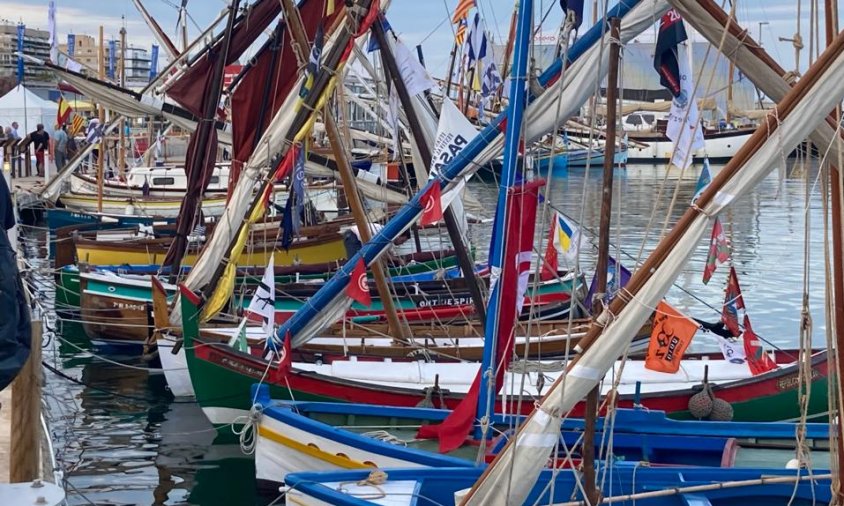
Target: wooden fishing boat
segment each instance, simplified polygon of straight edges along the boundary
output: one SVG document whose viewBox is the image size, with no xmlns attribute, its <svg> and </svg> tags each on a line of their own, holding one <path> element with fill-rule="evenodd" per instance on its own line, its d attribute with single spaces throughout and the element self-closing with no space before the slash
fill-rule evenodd
<svg viewBox="0 0 844 506">
<path fill-rule="evenodd" d="M 443 454 L 438 452 L 436 440 L 417 439 L 416 432 L 422 425 L 442 422 L 450 414 L 448 410 L 419 407 L 412 408 L 333 403 L 282 401 L 269 399 L 266 385 L 255 385 L 252 396 L 261 407 L 256 429 L 255 467 L 259 486 L 277 486 L 289 473 L 371 467 L 474 467 L 477 461 L 477 445 L 469 444 Z M 594 439 L 599 460 L 639 462 L 645 465 L 736 467 L 758 466 L 752 454 L 761 449 L 765 450 L 766 466 L 782 468 L 793 456 L 797 427 L 795 423 L 680 421 L 666 419 L 664 413 L 635 409 L 619 409 L 610 421 L 598 419 L 598 430 L 612 425 L 612 431 L 603 434 L 599 431 Z M 571 460 L 561 454 L 556 466 L 575 467 L 579 465 L 584 419 L 567 419 L 560 431 L 561 441 L 573 452 Z M 488 443 L 482 460 L 489 463 L 523 417 L 495 414 L 490 422 L 496 435 Z M 824 423 L 806 425 L 806 444 L 814 450 L 829 451 L 829 425 Z"/>
<path fill-rule="evenodd" d="M 96 213 L 100 208 L 104 214 L 120 215 L 118 214 L 151 217 L 174 218 L 179 215 L 182 202 L 182 198 L 162 197 L 158 198 L 146 197 L 141 198 L 113 196 L 103 196 L 101 208 L 98 196 L 88 194 L 66 193 L 61 196 L 61 201 L 66 208 L 76 211 L 88 213 Z M 211 195 L 202 199 L 202 209 L 205 217 L 216 217 L 221 216 L 226 205 L 226 199 L 224 195 L 216 196 Z"/>
<path fill-rule="evenodd" d="M 465 329 L 434 326 L 416 327 L 413 335 L 422 337 L 413 349 L 392 346 L 392 339 L 380 337 L 387 335 L 383 328 L 365 340 L 366 332 L 373 332 L 372 324 L 386 323 L 385 310 L 382 301 L 376 296 L 369 307 L 354 303 L 345 316 L 351 325 L 365 325 L 366 329 L 344 329 L 341 324 L 323 336 L 319 343 L 311 343 L 302 350 L 312 357 L 342 356 L 350 353 L 393 358 L 405 358 L 414 351 L 426 350 L 434 356 L 439 353 L 459 359 L 479 360 L 483 344 L 479 325 L 472 325 L 474 332 Z M 85 331 L 91 341 L 142 345 L 149 342 L 155 331 L 151 307 L 152 295 L 149 277 L 139 279 L 123 278 L 112 274 L 84 273 L 79 276 L 80 311 Z M 434 323 L 453 325 L 471 324 L 475 317 L 471 296 L 464 280 L 457 278 L 425 281 L 393 282 L 394 302 L 401 320 L 410 323 Z M 524 317 L 532 316 L 537 320 L 566 321 L 572 308 L 571 295 L 579 302 L 586 292 L 583 276 L 563 275 L 560 282 L 544 282 L 525 297 Z M 278 323 L 283 322 L 304 305 L 309 297 L 319 288 L 318 279 L 306 283 L 296 282 L 277 286 L 276 290 L 286 296 L 275 301 L 275 316 Z M 251 295 L 243 293 L 232 298 L 232 313 L 239 312 L 250 305 Z M 457 346 L 432 346 L 424 340 L 437 337 L 460 341 Z M 251 291 L 260 279 L 241 277 L 240 289 Z M 346 342 L 343 337 L 354 339 L 362 338 L 360 344 Z M 561 350 L 547 350 L 545 356 L 556 356 Z M 165 286 L 173 295 L 176 286 Z M 237 324 L 229 323 L 233 331 Z"/>
<path fill-rule="evenodd" d="M 603 497 L 614 497 L 649 492 L 650 497 L 635 502 L 650 506 L 727 505 L 738 504 L 754 506 L 785 504 L 804 506 L 828 502 L 832 499 L 830 474 L 817 470 L 813 473 L 785 469 L 678 467 L 650 467 L 632 463 L 616 462 L 608 469 L 598 468 L 612 478 L 600 481 Z M 375 504 L 397 506 L 414 506 L 423 504 L 456 505 L 468 489 L 476 483 L 484 471 L 484 466 L 424 469 L 416 468 L 386 468 L 373 475 L 372 467 L 330 472 L 308 472 L 289 475 L 285 481 L 287 501 L 298 505 L 309 506 L 330 504 L 340 506 L 361 506 Z M 583 495 L 580 473 L 548 470 L 541 473 L 526 498 L 525 504 L 588 504 Z M 724 484 L 744 482 L 743 486 L 731 487 Z M 625 504 L 634 502 L 632 497 Z"/>
<path fill-rule="evenodd" d="M 250 402 L 248 392 L 252 383 L 262 380 L 270 389 L 270 396 L 280 399 L 313 400 L 401 406 L 416 406 L 437 391 L 433 398 L 435 405 L 441 402 L 443 407 L 454 408 L 468 389 L 478 368 L 477 364 L 455 364 L 393 363 L 388 367 L 375 367 L 371 361 L 336 361 L 330 364 L 296 364 L 289 375 L 282 374 L 260 357 L 238 352 L 226 344 L 210 342 L 200 337 L 195 321 L 197 310 L 190 297 L 182 297 L 185 356 L 197 400 L 212 423 L 219 426 L 231 424 L 235 417 L 247 414 Z M 708 359 L 704 360 L 685 360 L 683 369 L 675 375 L 647 371 L 641 362 L 625 365 L 628 381 L 620 385 L 619 407 L 631 407 L 636 403 L 648 408 L 665 411 L 671 418 L 691 418 L 688 407 L 690 397 L 698 392 L 706 367 L 711 365 L 709 380 L 716 395 L 733 405 L 735 421 L 775 421 L 795 419 L 799 416 L 797 364 L 792 361 L 771 372 L 752 377 L 746 365 Z M 827 359 L 825 351 L 813 356 L 812 392 L 809 415 L 817 416 L 826 413 Z M 525 415 L 533 409 L 533 403 L 502 397 L 496 401 L 496 412 L 513 413 L 519 407 Z M 540 395 L 548 378 L 554 378 L 558 373 L 546 372 L 540 375 L 526 374 L 524 392 Z M 581 403 L 575 410 L 575 417 L 583 413 Z M 525 351 L 516 340 L 517 353 Z"/>
</svg>

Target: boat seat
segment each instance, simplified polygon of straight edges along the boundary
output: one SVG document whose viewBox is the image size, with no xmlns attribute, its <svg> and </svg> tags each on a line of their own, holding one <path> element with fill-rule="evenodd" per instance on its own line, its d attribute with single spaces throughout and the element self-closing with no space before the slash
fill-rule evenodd
<svg viewBox="0 0 844 506">
<path fill-rule="evenodd" d="M 712 504 L 707 497 L 701 495 L 691 494 L 681 494 L 681 498 L 684 504 L 688 506 L 712 506 Z"/>
</svg>

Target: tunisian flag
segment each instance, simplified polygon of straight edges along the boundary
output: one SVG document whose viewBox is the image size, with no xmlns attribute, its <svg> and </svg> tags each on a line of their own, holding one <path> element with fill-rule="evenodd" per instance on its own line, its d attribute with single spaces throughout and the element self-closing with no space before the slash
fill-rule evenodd
<svg viewBox="0 0 844 506">
<path fill-rule="evenodd" d="M 351 274 L 351 278 L 346 289 L 346 295 L 361 304 L 368 307 L 371 305 L 371 295 L 369 289 L 366 270 L 366 266 L 362 258 L 357 262 Z"/>
<path fill-rule="evenodd" d="M 514 327 L 523 302 L 527 283 L 533 246 L 538 196 L 538 190 L 546 181 L 539 179 L 518 187 L 508 189 L 507 217 L 505 221 L 506 232 L 503 236 L 506 241 L 501 267 L 493 266 L 491 277 L 491 293 L 497 293 L 498 299 L 497 308 L 488 308 L 488 326 L 493 325 L 492 319 L 498 315 L 496 355 L 492 367 L 496 370 L 495 385 L 491 390 L 497 394 L 503 384 L 503 376 L 512 353 Z M 422 426 L 416 436 L 422 439 L 440 438 L 439 451 L 445 453 L 461 446 L 472 427 L 478 406 L 481 375 L 483 371 L 478 371 L 469 391 L 450 415 L 441 424 Z"/>
<path fill-rule="evenodd" d="M 420 226 L 425 226 L 435 223 L 443 218 L 443 212 L 441 200 L 441 188 L 439 182 L 435 181 L 433 185 L 420 197 L 420 202 L 423 206 L 423 210 L 419 222 Z"/>
</svg>

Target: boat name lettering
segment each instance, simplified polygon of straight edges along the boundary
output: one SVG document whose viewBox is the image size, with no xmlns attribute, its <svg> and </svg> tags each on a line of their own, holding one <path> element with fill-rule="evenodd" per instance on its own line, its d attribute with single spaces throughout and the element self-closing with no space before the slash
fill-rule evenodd
<svg viewBox="0 0 844 506">
<path fill-rule="evenodd" d="M 146 309 L 146 305 L 142 304 L 135 304 L 124 302 L 112 302 L 113 308 L 124 310 L 143 311 Z"/>
<path fill-rule="evenodd" d="M 445 298 L 423 299 L 418 302 L 418 307 L 423 308 L 441 306 L 449 306 L 468 305 L 473 303 L 472 298 L 470 297 L 459 297 L 455 298 Z"/>
<path fill-rule="evenodd" d="M 263 371 L 237 361 L 219 353 L 211 352 L 209 355 L 209 361 L 223 366 L 254 378 L 261 378 L 263 374 Z"/>
<path fill-rule="evenodd" d="M 781 378 L 777 380 L 777 389 L 782 391 L 789 390 L 797 389 L 800 383 L 800 379 L 798 374 L 793 374 L 788 376 Z M 816 370 L 812 368 L 812 382 L 820 377 L 820 373 Z"/>
</svg>

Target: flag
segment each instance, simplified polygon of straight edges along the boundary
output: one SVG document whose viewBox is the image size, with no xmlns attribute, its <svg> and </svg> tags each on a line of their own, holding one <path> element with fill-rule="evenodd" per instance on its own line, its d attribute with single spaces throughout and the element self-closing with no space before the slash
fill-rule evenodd
<svg viewBox="0 0 844 506">
<path fill-rule="evenodd" d="M 48 27 L 50 51 L 50 59 L 53 64 L 58 64 L 59 51 L 58 50 L 58 40 L 56 32 L 56 11 L 55 2 L 51 0 L 48 5 Z"/>
<path fill-rule="evenodd" d="M 68 101 L 64 99 L 63 95 L 60 95 L 58 103 L 57 115 L 56 119 L 56 123 L 60 126 L 64 125 L 70 117 L 70 116 L 73 111 Z"/>
<path fill-rule="evenodd" d="M 17 80 L 18 84 L 24 81 L 25 72 L 24 67 L 24 59 L 22 55 L 24 51 L 25 25 L 20 22 L 17 26 Z"/>
<path fill-rule="evenodd" d="M 271 255 L 270 259 L 263 276 L 257 288 L 256 288 L 247 310 L 249 314 L 261 317 L 262 325 L 264 331 L 267 339 L 271 339 L 274 333 L 275 313 L 275 287 L 274 264 L 274 255 Z"/>
<path fill-rule="evenodd" d="M 580 228 L 559 212 L 555 212 L 555 216 L 550 227 L 549 234 L 542 275 L 543 279 L 553 279 L 558 271 L 560 257 L 565 259 L 570 263 L 575 263 L 579 252 L 580 234 Z"/>
<path fill-rule="evenodd" d="M 583 20 L 584 0 L 560 0 L 560 6 L 564 12 L 573 11 L 574 15 L 574 24 L 573 26 L 576 31 L 581 25 Z"/>
<path fill-rule="evenodd" d="M 703 276 L 703 283 L 707 285 L 718 266 L 728 261 L 730 257 L 730 248 L 719 219 L 716 217 L 713 224 L 709 250 Z"/>
<path fill-rule="evenodd" d="M 75 34 L 69 33 L 67 36 L 67 54 L 69 57 L 73 57 L 75 52 L 75 45 L 76 41 Z"/>
<path fill-rule="evenodd" d="M 497 302 L 490 310 L 487 324 L 491 327 L 493 317 L 497 318 L 497 334 L 490 337 L 496 340 L 495 355 L 491 363 L 495 371 L 494 384 L 489 387 L 495 397 L 502 387 L 506 366 L 512 353 L 514 330 L 524 299 L 524 291 L 527 287 L 533 246 L 539 188 L 545 183 L 541 180 L 536 180 L 522 186 L 512 187 L 507 191 L 507 214 L 504 221 L 506 243 L 501 265 L 492 267 L 490 286 L 490 303 Z M 445 453 L 462 445 L 475 419 L 480 393 L 481 375 L 487 372 L 479 370 L 468 392 L 453 411 L 442 423 L 421 426 L 416 438 L 439 438 L 439 451 Z"/>
<path fill-rule="evenodd" d="M 725 301 L 723 307 L 721 320 L 733 336 L 737 337 L 741 334 L 739 326 L 739 310 L 744 310 L 745 307 L 735 268 L 731 266 L 729 273 L 728 280 L 725 292 Z"/>
<path fill-rule="evenodd" d="M 291 149 L 295 149 L 292 180 L 291 196 L 294 200 L 293 231 L 297 236 L 301 228 L 301 220 L 304 212 L 305 192 L 305 148 L 301 145 L 294 145 Z"/>
<path fill-rule="evenodd" d="M 665 301 L 661 301 L 657 307 L 653 322 L 653 327 L 646 358 L 645 367 L 651 370 L 673 374 L 679 370 L 682 357 L 699 327 L 697 323 L 679 312 Z"/>
<path fill-rule="evenodd" d="M 487 46 L 487 38 L 484 24 L 479 13 L 476 13 L 473 20 L 469 33 L 467 47 L 468 45 L 467 56 L 467 68 L 471 68 L 476 62 L 481 60 L 486 56 Z"/>
<path fill-rule="evenodd" d="M 156 76 L 158 72 L 159 47 L 158 45 L 152 43 L 151 50 L 151 54 L 149 76 L 149 81 L 152 81 Z"/>
<path fill-rule="evenodd" d="M 436 84 L 430 76 L 425 68 L 407 46 L 403 44 L 399 39 L 394 44 L 395 49 L 394 54 L 399 73 L 405 85 L 408 95 L 413 96 L 419 94 L 436 86 Z"/>
<path fill-rule="evenodd" d="M 655 48 L 654 67 L 660 77 L 660 84 L 669 90 L 674 97 L 680 96 L 681 92 L 679 61 L 677 48 L 680 43 L 688 39 L 682 19 L 676 10 L 671 9 L 662 16 Z"/>
<path fill-rule="evenodd" d="M 501 84 L 502 80 L 496 66 L 491 44 L 489 44 L 484 22 L 477 12 L 473 21 L 468 40 L 467 63 L 467 69 L 477 65 L 475 79 L 477 83 L 472 83 L 473 88 L 480 90 L 482 97 L 487 97 L 496 91 Z"/>
<path fill-rule="evenodd" d="M 70 130 L 68 133 L 71 137 L 76 135 L 81 131 L 84 126 L 84 119 L 81 115 L 77 114 L 73 114 L 72 119 Z"/>
<path fill-rule="evenodd" d="M 367 52 L 372 52 L 378 50 L 380 50 L 380 46 L 375 35 L 371 33 L 368 40 Z M 384 32 L 387 33 L 392 30 L 391 26 L 385 17 L 381 17 L 381 21 Z"/>
<path fill-rule="evenodd" d="M 114 80 L 116 77 L 116 67 L 117 53 L 116 40 L 110 40 L 108 43 L 108 53 L 107 76 L 108 78 Z"/>
<path fill-rule="evenodd" d="M 743 336 L 744 350 L 748 366 L 754 376 L 770 371 L 777 368 L 776 364 L 765 351 L 758 337 L 753 331 L 750 322 L 749 317 L 746 313 L 744 316 L 744 331 Z"/>
<path fill-rule="evenodd" d="M 367 307 L 371 306 L 371 295 L 369 289 L 367 277 L 366 266 L 362 258 L 360 258 L 352 271 L 350 281 L 346 288 L 346 295 L 362 305 Z"/>
<path fill-rule="evenodd" d="M 434 181 L 429 188 L 420 198 L 420 203 L 423 209 L 418 223 L 422 226 L 433 224 L 443 219 L 443 212 L 441 198 L 441 189 L 439 181 Z"/>
<path fill-rule="evenodd" d="M 452 17 L 452 23 L 456 24 L 468 17 L 468 13 L 475 5 L 475 0 L 459 0 Z"/>
<path fill-rule="evenodd" d="M 299 96 L 303 101 L 307 98 L 314 84 L 314 80 L 319 70 L 321 56 L 324 43 L 324 28 L 321 22 L 317 29 L 309 56 L 309 60 L 306 67 L 305 72 L 306 77 L 299 92 Z"/>
<path fill-rule="evenodd" d="M 696 185 L 696 190 L 694 195 L 692 199 L 692 203 L 696 202 L 705 189 L 710 183 L 712 179 L 708 158 L 707 156 L 704 160 L 702 169 Z"/>
<path fill-rule="evenodd" d="M 464 18 L 459 21 L 455 34 L 455 44 L 459 46 L 464 43 L 467 29 L 467 20 Z"/>
<path fill-rule="evenodd" d="M 733 338 L 728 338 L 718 337 L 718 343 L 725 360 L 735 364 L 740 364 L 746 362 L 746 354 L 744 344 Z"/>
<path fill-rule="evenodd" d="M 619 262 L 618 263 L 611 255 L 608 259 L 607 270 L 607 287 L 605 295 L 604 302 L 608 304 L 614 297 L 618 290 L 626 285 L 632 276 L 631 272 Z M 593 299 L 597 291 L 597 275 L 593 277 L 584 305 L 589 312 L 592 313 L 592 307 Z"/>
</svg>

